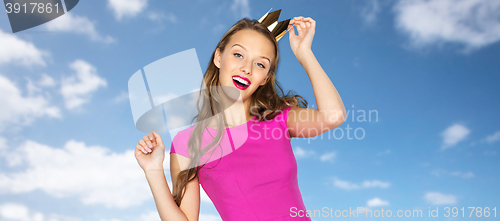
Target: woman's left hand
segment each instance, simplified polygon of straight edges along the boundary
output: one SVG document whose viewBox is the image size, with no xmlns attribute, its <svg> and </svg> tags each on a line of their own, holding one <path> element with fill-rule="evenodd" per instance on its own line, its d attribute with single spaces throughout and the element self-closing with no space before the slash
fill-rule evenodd
<svg viewBox="0 0 500 221">
<path fill-rule="evenodd" d="M 289 39 L 291 48 L 296 57 L 300 60 L 300 55 L 307 51 L 310 51 L 315 31 L 316 22 L 310 17 L 305 18 L 301 16 L 299 17 L 295 17 L 290 20 L 289 27 Z M 292 25 L 296 26 L 298 33 L 298 35 L 295 34 L 295 29 Z"/>
</svg>

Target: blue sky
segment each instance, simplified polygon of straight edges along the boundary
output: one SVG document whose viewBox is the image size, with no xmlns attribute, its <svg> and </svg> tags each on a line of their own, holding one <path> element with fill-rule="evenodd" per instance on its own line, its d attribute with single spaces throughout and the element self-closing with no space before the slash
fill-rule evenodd
<svg viewBox="0 0 500 221">
<path fill-rule="evenodd" d="M 432 220 L 454 220 L 459 218 L 445 218 L 444 207 L 465 207 L 466 217 L 470 212 L 469 207 L 489 207 L 492 221 L 493 209 L 500 205 L 499 178 L 500 119 L 498 113 L 500 54 L 500 2 L 485 0 L 436 0 L 276 1 L 209 1 L 107 0 L 103 1 L 81 1 L 70 13 L 40 26 L 13 34 L 6 13 L 0 14 L 0 100 L 3 104 L 0 110 L 0 220 L 97 220 L 102 221 L 159 220 L 153 198 L 143 173 L 133 155 L 135 144 L 145 134 L 135 129 L 127 92 L 128 79 L 139 69 L 161 58 L 192 48 L 196 49 L 202 70 L 206 68 L 210 55 L 219 39 L 230 26 L 243 17 L 259 18 L 271 8 L 282 9 L 281 20 L 297 16 L 311 17 L 317 21 L 316 32 L 312 47 L 313 52 L 339 92 L 349 115 L 345 123 L 321 137 L 291 140 L 297 160 L 299 184 L 307 210 L 347 210 L 358 207 L 395 212 L 399 210 L 422 210 L 424 217 L 397 218 L 399 220 L 426 219 L 429 209 L 439 208 L 439 217 Z M 287 35 L 279 41 L 281 57 L 277 77 L 285 91 L 291 90 L 305 97 L 311 108 L 315 107 L 314 95 L 308 77 L 291 51 Z M 209 198 L 203 195 L 200 220 L 219 220 L 217 212 Z M 357 217 L 333 218 L 341 219 L 370 220 L 383 218 L 364 218 L 364 213 Z M 333 217 L 315 216 L 312 220 L 329 220 Z M 166 133 L 165 142 L 171 143 Z"/>
</svg>

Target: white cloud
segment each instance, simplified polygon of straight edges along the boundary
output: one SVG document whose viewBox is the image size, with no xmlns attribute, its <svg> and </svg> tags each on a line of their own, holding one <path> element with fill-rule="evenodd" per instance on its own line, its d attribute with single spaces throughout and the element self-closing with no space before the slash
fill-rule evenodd
<svg viewBox="0 0 500 221">
<path fill-rule="evenodd" d="M 12 34 L 4 32 L 0 28 L 0 65 L 5 64 L 13 64 L 29 66 L 34 65 L 45 66 L 46 62 L 45 60 L 49 53 L 45 51 L 39 49 L 34 46 L 33 43 L 25 41 Z"/>
<path fill-rule="evenodd" d="M 65 78 L 61 79 L 61 92 L 65 100 L 65 106 L 69 109 L 73 109 L 78 107 L 89 101 L 92 93 L 96 91 L 100 87 L 104 87 L 108 85 L 105 80 L 97 75 L 95 67 L 88 63 L 82 60 L 76 60 L 70 64 L 70 68 L 74 70 L 77 73 L 75 75 Z"/>
<path fill-rule="evenodd" d="M 189 122 L 185 122 L 186 119 L 185 118 L 173 115 L 169 115 L 171 116 L 167 116 L 167 128 L 170 129 L 175 129 L 183 127 L 189 124 L 187 123 Z"/>
<path fill-rule="evenodd" d="M 144 214 L 140 215 L 138 220 L 141 221 L 156 221 L 160 220 L 160 217 L 157 211 L 152 211 L 148 212 Z"/>
<path fill-rule="evenodd" d="M 475 176 L 473 172 L 469 172 L 453 171 L 449 171 L 441 169 L 436 169 L 432 171 L 431 174 L 438 177 L 445 175 L 454 176 L 462 178 L 472 178 Z"/>
<path fill-rule="evenodd" d="M 312 158 L 317 159 L 322 162 L 334 162 L 338 154 L 335 151 L 323 153 L 321 154 L 317 154 L 315 151 L 302 148 L 298 146 L 294 148 L 293 147 L 293 152 L 296 158 L 297 159 L 301 159 Z"/>
<path fill-rule="evenodd" d="M 334 186 L 343 189 L 350 190 L 355 189 L 359 189 L 360 187 L 359 185 L 351 183 L 347 181 L 340 180 L 336 178 L 334 178 Z"/>
<path fill-rule="evenodd" d="M 216 34 L 222 32 L 224 29 L 225 31 L 226 26 L 222 25 L 224 24 L 219 24 L 215 25 L 215 23 L 212 27 L 212 33 Z"/>
<path fill-rule="evenodd" d="M 106 148 L 99 146 L 89 146 L 84 143 L 71 140 L 66 143 L 63 148 L 54 148 L 29 140 L 22 143 L 17 147 L 12 147 L 17 151 L 0 151 L 0 158 L 6 161 L 9 167 L 13 168 L 12 172 L 0 172 L 0 193 L 7 193 L 11 194 L 26 193 L 38 190 L 42 191 L 51 196 L 59 198 L 70 197 L 78 198 L 84 205 L 102 205 L 109 208 L 127 208 L 139 205 L 148 200 L 152 200 L 151 193 L 143 172 L 134 156 L 134 150 L 128 150 L 122 153 L 115 153 Z M 169 175 L 169 158 L 167 157 L 164 162 L 165 171 Z"/>
<path fill-rule="evenodd" d="M 482 153 L 486 156 L 494 156 L 499 152 L 495 151 L 485 151 Z"/>
<path fill-rule="evenodd" d="M 51 77 L 44 73 L 43 73 L 38 81 L 34 81 L 30 78 L 29 77 L 25 77 L 25 78 L 28 82 L 26 86 L 27 88 L 28 94 L 31 96 L 38 94 L 39 94 L 42 92 L 42 88 L 47 88 L 54 87 L 56 84 L 55 80 Z"/>
<path fill-rule="evenodd" d="M 150 20 L 159 22 L 166 21 L 173 23 L 177 23 L 177 17 L 172 13 L 166 13 L 166 14 L 162 12 L 158 13 L 159 12 L 149 12 L 147 16 Z"/>
<path fill-rule="evenodd" d="M 233 5 L 232 3 L 231 9 L 235 14 L 238 17 L 250 17 L 250 10 L 249 1 L 247 0 L 233 0 Z"/>
<path fill-rule="evenodd" d="M 50 105 L 48 99 L 40 95 L 36 95 L 23 96 L 21 91 L 14 83 L 4 76 L 0 75 L 0 101 L 2 108 L 0 108 L 0 132 L 7 127 L 14 129 L 18 129 L 22 126 L 29 125 L 34 119 L 46 116 L 60 119 L 61 115 L 59 108 Z"/>
<path fill-rule="evenodd" d="M 380 152 L 377 154 L 378 156 L 390 154 L 392 152 L 390 151 L 392 150 L 388 149 L 387 150 Z"/>
<path fill-rule="evenodd" d="M 55 86 L 55 84 L 56 84 L 54 79 L 48 75 L 44 73 L 41 77 L 38 83 L 40 86 L 49 87 Z"/>
<path fill-rule="evenodd" d="M 111 43 L 115 41 L 111 36 L 103 36 L 98 33 L 93 22 L 92 22 L 86 17 L 74 15 L 73 13 L 66 13 L 66 14 L 54 20 L 49 22 L 44 26 L 48 31 L 65 32 L 80 34 L 88 36 L 91 40 L 95 41 L 99 41 L 107 43 Z"/>
<path fill-rule="evenodd" d="M 170 92 L 168 94 L 164 94 L 152 95 L 152 98 L 155 104 L 159 104 L 164 103 L 173 99 L 177 98 L 181 97 L 180 96 L 174 93 Z M 191 102 L 196 102 L 197 97 L 192 96 Z"/>
<path fill-rule="evenodd" d="M 213 204 L 213 203 L 207 194 L 204 190 L 204 189 L 200 187 L 200 197 L 202 202 L 206 202 L 206 203 L 214 205 Z"/>
<path fill-rule="evenodd" d="M 199 218 L 201 218 L 198 220 L 203 221 L 222 221 L 222 220 L 219 216 L 208 214 L 200 214 Z"/>
<path fill-rule="evenodd" d="M 457 202 L 457 198 L 453 195 L 447 195 L 437 192 L 429 192 L 425 194 L 424 198 L 430 203 L 434 205 L 443 205 L 456 204 Z"/>
<path fill-rule="evenodd" d="M 35 84 L 30 78 L 26 77 L 24 78 L 29 82 L 26 85 L 26 89 L 28 93 L 29 96 L 33 96 L 35 94 L 39 93 L 41 89 L 35 85 Z"/>
<path fill-rule="evenodd" d="M 370 207 L 376 207 L 385 206 L 389 205 L 389 202 L 388 201 L 384 201 L 379 198 L 374 198 L 372 199 L 367 201 L 367 206 Z"/>
<path fill-rule="evenodd" d="M 369 188 L 377 188 L 375 187 L 382 188 L 386 188 L 390 187 L 391 184 L 388 182 L 383 182 L 378 180 L 366 181 L 360 184 L 357 184 L 342 180 L 337 179 L 339 178 L 334 177 L 333 180 L 333 185 L 338 188 L 347 190 L 351 190 Z"/>
<path fill-rule="evenodd" d="M 140 13 L 141 12 L 146 8 L 148 1 L 149 0 L 129 0 L 125 1 L 121 0 L 108 0 L 108 6 L 113 12 L 117 20 L 121 20 L 124 17 L 133 17 Z"/>
<path fill-rule="evenodd" d="M 9 203 L 5 203 L 5 204 L 0 205 L 0 215 L 1 217 L 6 219 L 23 220 L 28 220 L 30 216 L 28 208 L 22 205 Z M 36 214 L 33 218 L 40 220 L 40 215 Z"/>
<path fill-rule="evenodd" d="M 40 212 L 32 211 L 27 207 L 21 204 L 15 203 L 4 203 L 0 205 L 0 220 L 5 221 L 78 221 L 82 219 L 73 217 L 62 215 L 52 213 L 47 215 Z"/>
<path fill-rule="evenodd" d="M 488 138 L 487 136 L 485 140 L 486 142 L 491 144 L 492 143 L 496 142 L 500 140 L 500 131 L 498 131 L 493 134 L 488 136 Z"/>
<path fill-rule="evenodd" d="M 330 153 L 325 153 L 320 156 L 320 160 L 323 162 L 333 162 L 337 155 L 337 153 L 335 152 L 328 152 Z"/>
<path fill-rule="evenodd" d="M 0 137 L 0 151 L 4 151 L 5 148 L 7 148 L 7 141 L 4 137 Z"/>
<path fill-rule="evenodd" d="M 395 4 L 394 9 L 396 16 L 396 28 L 409 36 L 411 46 L 418 48 L 429 45 L 438 44 L 449 42 L 458 43 L 464 46 L 463 52 L 469 52 L 496 42 L 500 40 L 500 22 L 499 18 L 500 10 L 500 1 L 482 0 L 400 0 Z"/>
<path fill-rule="evenodd" d="M 112 100 L 116 103 L 119 103 L 126 100 L 129 100 L 129 94 L 127 92 L 123 91 Z"/>
<path fill-rule="evenodd" d="M 470 134 L 470 130 L 468 128 L 461 124 L 454 124 L 441 133 L 441 135 L 443 138 L 443 143 L 440 150 L 444 150 L 452 147 L 461 141 L 462 141 Z"/>
<path fill-rule="evenodd" d="M 452 171 L 454 172 L 451 172 L 449 173 L 450 175 L 464 178 L 471 178 L 475 176 L 474 173 L 470 172 Z"/>
<path fill-rule="evenodd" d="M 159 221 L 160 219 L 160 217 L 157 211 L 155 210 L 153 210 L 142 214 L 136 219 L 134 220 L 143 221 Z M 220 217 L 215 215 L 207 214 L 199 214 L 199 220 L 202 221 L 221 221 Z M 114 219 L 106 220 L 102 219 L 99 221 L 123 221 L 119 219 Z"/>
<path fill-rule="evenodd" d="M 377 17 L 381 10 L 380 3 L 377 1 L 379 0 L 369 0 L 363 8 L 361 12 L 361 18 L 364 20 L 365 24 L 373 24 L 377 19 Z"/>
<path fill-rule="evenodd" d="M 371 180 L 373 181 L 365 181 L 362 183 L 362 187 L 365 188 L 372 188 L 376 187 L 383 188 L 388 188 L 390 185 L 390 183 L 386 182 L 384 182 L 376 180 Z"/>
<path fill-rule="evenodd" d="M 297 159 L 303 158 L 307 158 L 311 157 L 315 155 L 315 152 L 311 150 L 307 150 L 300 147 L 297 147 L 293 149 L 294 154 Z"/>
</svg>

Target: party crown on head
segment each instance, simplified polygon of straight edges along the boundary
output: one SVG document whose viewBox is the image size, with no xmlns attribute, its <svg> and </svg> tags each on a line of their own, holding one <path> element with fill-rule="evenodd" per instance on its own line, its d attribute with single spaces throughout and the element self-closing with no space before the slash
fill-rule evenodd
<svg viewBox="0 0 500 221">
<path fill-rule="evenodd" d="M 266 14 L 261 17 L 258 21 L 266 26 L 267 26 L 268 30 L 272 33 L 276 40 L 277 41 L 278 41 L 286 34 L 288 25 L 291 19 L 289 19 L 279 22 L 278 21 L 281 10 L 281 9 L 269 13 L 270 9 Z"/>
</svg>

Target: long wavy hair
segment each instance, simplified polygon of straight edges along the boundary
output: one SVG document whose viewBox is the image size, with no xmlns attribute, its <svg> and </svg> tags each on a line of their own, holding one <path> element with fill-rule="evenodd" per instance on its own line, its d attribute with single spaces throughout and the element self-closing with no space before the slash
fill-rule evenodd
<svg viewBox="0 0 500 221">
<path fill-rule="evenodd" d="M 193 118 L 193 122 L 196 121 L 188 142 L 188 147 L 190 158 L 190 162 L 188 168 L 180 172 L 174 185 L 173 198 L 179 207 L 185 193 L 187 184 L 198 176 L 198 172 L 205 164 L 200 164 L 201 157 L 210 149 L 221 142 L 224 130 L 222 124 L 227 124 L 224 114 L 218 114 L 223 112 L 221 96 L 216 88 L 219 86 L 219 69 L 214 65 L 214 60 L 216 49 L 219 49 L 221 54 L 225 49 L 227 44 L 233 35 L 239 31 L 248 29 L 256 31 L 266 37 L 274 46 L 275 59 L 271 63 L 266 83 L 258 88 L 251 96 L 250 109 L 251 116 L 258 116 L 258 121 L 269 120 L 273 119 L 279 112 L 289 106 L 293 106 L 308 107 L 307 102 L 301 95 L 296 95 L 290 90 L 285 96 L 281 87 L 276 80 L 276 73 L 279 57 L 278 45 L 276 40 L 267 27 L 256 20 L 251 20 L 247 18 L 243 18 L 230 28 L 223 36 L 220 40 L 211 56 L 207 69 L 204 75 L 199 96 L 197 102 L 198 114 Z M 208 125 L 207 119 L 214 117 L 217 119 L 217 133 L 214 139 L 207 147 L 201 148 L 201 139 L 203 132 Z"/>
</svg>

